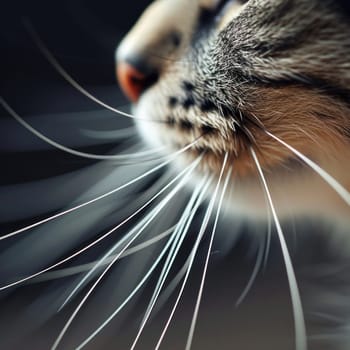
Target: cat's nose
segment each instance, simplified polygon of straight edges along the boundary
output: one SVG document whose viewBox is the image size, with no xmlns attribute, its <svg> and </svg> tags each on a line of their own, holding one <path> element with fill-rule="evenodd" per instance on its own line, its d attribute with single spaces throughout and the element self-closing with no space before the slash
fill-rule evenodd
<svg viewBox="0 0 350 350">
<path fill-rule="evenodd" d="M 151 85 L 156 81 L 157 77 L 156 71 L 149 66 L 145 63 L 141 63 L 136 61 L 136 63 L 130 60 L 124 60 L 118 60 L 117 65 L 116 71 L 118 80 L 121 88 L 127 97 L 133 102 L 137 102 L 143 92 Z"/>
</svg>

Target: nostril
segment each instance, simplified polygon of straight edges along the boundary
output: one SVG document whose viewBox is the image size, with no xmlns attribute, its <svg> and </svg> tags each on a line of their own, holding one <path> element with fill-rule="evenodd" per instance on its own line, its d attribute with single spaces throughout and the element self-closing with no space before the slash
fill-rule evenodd
<svg viewBox="0 0 350 350">
<path fill-rule="evenodd" d="M 123 91 L 128 98 L 133 102 L 137 101 L 143 89 L 143 80 L 145 79 L 145 75 L 126 62 L 120 62 L 117 66 L 117 77 L 120 85 Z"/>
<path fill-rule="evenodd" d="M 117 77 L 120 85 L 122 89 L 125 94 L 132 102 L 136 102 L 144 91 L 157 80 L 158 77 L 156 73 L 146 66 L 137 64 L 133 64 L 133 62 L 123 60 L 118 62 L 117 67 Z"/>
</svg>

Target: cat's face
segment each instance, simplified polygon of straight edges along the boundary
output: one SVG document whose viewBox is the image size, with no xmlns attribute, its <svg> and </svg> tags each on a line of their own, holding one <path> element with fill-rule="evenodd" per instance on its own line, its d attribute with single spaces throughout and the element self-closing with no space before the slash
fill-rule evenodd
<svg viewBox="0 0 350 350">
<path fill-rule="evenodd" d="M 134 112 L 137 118 L 162 122 L 137 121 L 140 132 L 150 144 L 166 146 L 172 152 L 198 139 L 194 146 L 181 157 L 186 160 L 193 159 L 203 154 L 202 169 L 218 176 L 226 151 L 233 171 L 233 192 L 227 202 L 234 212 L 248 215 L 265 214 L 265 201 L 256 166 L 251 153 L 253 147 L 265 174 L 280 215 L 328 212 L 349 218 L 347 206 L 322 178 L 308 167 L 291 151 L 270 135 L 272 134 L 310 158 L 337 179 L 345 188 L 350 189 L 350 23 L 336 0 L 253 0 L 247 1 L 221 0 L 157 0 L 149 7 L 118 48 L 117 53 L 119 78 L 126 93 L 134 103 Z"/>
</svg>

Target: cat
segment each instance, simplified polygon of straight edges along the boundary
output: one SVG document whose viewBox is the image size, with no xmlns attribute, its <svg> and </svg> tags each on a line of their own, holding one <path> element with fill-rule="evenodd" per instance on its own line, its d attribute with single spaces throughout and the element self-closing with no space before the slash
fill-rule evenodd
<svg viewBox="0 0 350 350">
<path fill-rule="evenodd" d="M 170 175 L 154 178 L 148 192 L 139 187 L 100 206 L 79 205 L 102 191 L 98 187 L 57 216 L 6 234 L 4 240 L 39 227 L 34 237 L 19 238 L 15 246 L 6 250 L 2 262 L 32 245 L 30 257 L 47 248 L 41 234 L 49 229 L 58 237 L 49 237 L 51 250 L 58 243 L 57 252 L 32 263 L 27 273 L 25 253 L 21 257 L 24 262 L 13 262 L 15 275 L 1 285 L 4 290 L 45 274 L 52 269 L 65 251 L 84 244 L 83 234 L 91 238 L 95 218 L 103 217 L 109 235 L 122 224 L 132 197 L 132 213 L 130 231 L 126 231 L 126 241 L 110 241 L 104 256 L 77 285 L 56 281 L 45 296 L 31 307 L 34 311 L 46 304 L 44 321 L 58 309 L 66 309 L 65 322 L 55 337 L 52 348 L 89 347 L 113 317 L 117 319 L 114 330 L 133 324 L 129 343 L 122 346 L 117 336 L 107 345 L 113 348 L 188 348 L 211 349 L 218 343 L 219 348 L 280 349 L 348 349 L 350 312 L 348 270 L 348 256 L 350 168 L 349 158 L 350 25 L 347 2 L 332 0 L 254 0 L 244 1 L 194 0 L 156 0 L 147 10 L 116 50 L 116 71 L 121 87 L 133 104 L 132 113 L 123 115 L 133 118 L 140 135 L 151 150 L 134 155 L 102 156 L 96 159 L 136 162 L 125 175 L 120 169 L 110 175 L 116 188 L 136 179 L 141 180 L 170 164 Z M 198 330 L 203 293 L 210 287 L 205 277 L 208 264 L 216 257 L 209 253 L 230 254 L 241 222 L 250 226 L 250 240 L 257 258 L 253 273 L 242 293 L 237 293 L 239 305 L 243 305 L 261 266 L 268 261 L 286 269 L 291 296 L 294 321 L 290 322 L 291 333 L 295 331 L 295 341 L 283 336 L 266 337 L 266 344 L 230 330 L 230 324 L 224 321 L 225 336 L 220 340 Z M 64 345 L 67 335 L 80 313 L 91 318 L 85 309 L 92 294 L 117 259 L 139 241 L 139 232 L 154 218 L 160 221 L 151 225 L 140 243 L 156 241 L 152 251 L 140 251 L 126 263 L 121 261 L 100 295 L 112 311 L 101 313 L 94 309 L 94 324 L 84 331 L 84 339 Z M 146 307 L 135 316 L 120 315 L 119 307 L 144 286 L 140 282 L 157 268 L 162 272 L 156 286 L 144 288 L 141 300 Z M 314 242 L 320 242 L 316 250 L 327 250 L 324 266 L 314 267 L 306 283 L 299 284 L 301 277 L 294 273 L 293 264 L 300 265 L 307 259 L 313 261 Z M 191 308 L 181 342 L 172 337 L 170 343 L 165 343 L 172 324 L 179 325 L 172 316 L 183 302 Z M 62 68 L 32 31 L 34 39 L 53 66 L 72 84 L 86 94 Z M 73 209 L 83 209 L 77 236 L 72 242 L 67 229 L 75 226 L 65 216 Z M 289 257 L 293 229 L 298 233 L 299 259 Z M 205 313 L 211 327 L 210 316 L 221 323 L 233 310 L 226 313 L 222 304 L 214 316 Z M 3 108 L 25 127 L 30 128 L 9 104 L 2 99 Z M 148 340 L 142 338 L 153 316 L 157 327 Z M 186 285 L 196 296 L 190 305 L 182 299 Z M 84 293 L 71 311 L 66 307 L 84 286 Z M 84 152 L 78 153 L 46 139 L 54 146 L 79 156 L 95 156 Z M 147 212 L 142 212 L 151 197 L 159 203 Z M 282 249 L 283 259 L 278 260 L 268 248 L 272 243 L 273 251 Z M 200 278 L 197 284 L 188 279 L 192 268 Z M 234 296 L 226 296 L 224 304 L 234 303 Z M 307 285 L 317 278 L 317 291 Z M 110 172 L 108 167 L 97 170 L 105 176 Z M 211 300 L 216 303 L 215 293 L 222 295 L 215 287 Z M 270 321 L 270 332 L 274 333 L 276 322 Z M 118 226 L 114 226 L 116 207 L 118 211 Z M 199 267 L 193 266 L 196 257 L 202 261 Z M 109 267 L 100 275 L 96 275 L 105 264 Z M 165 260 L 165 269 L 154 264 Z M 183 186 L 187 194 L 177 198 Z M 57 232 L 64 224 L 67 234 Z M 170 275 L 167 266 L 176 263 Z M 215 281 L 223 287 L 226 278 Z M 154 169 L 154 158 L 161 158 Z M 199 249 L 202 237 L 206 246 Z M 191 224 L 191 219 L 199 221 L 196 226 Z M 186 258 L 176 258 L 175 251 Z M 277 316 L 270 310 L 271 320 Z M 270 231 L 273 223 L 277 231 Z M 106 193 L 106 182 L 101 187 Z M 324 280 L 332 277 L 331 284 Z"/>
<path fill-rule="evenodd" d="M 226 199 L 232 211 L 253 219 L 266 213 L 264 198 L 254 164 L 249 153 L 249 145 L 255 145 L 261 166 L 272 174 L 268 178 L 271 193 L 280 216 L 288 215 L 288 209 L 297 214 L 322 215 L 339 220 L 349 218 L 348 205 L 316 174 L 303 166 L 294 171 L 289 170 L 298 167 L 297 156 L 276 140 L 261 130 L 265 129 L 313 159 L 324 169 L 334 175 L 345 188 L 349 189 L 349 108 L 349 28 L 348 17 L 343 15 L 337 2 L 303 1 L 180 1 L 174 2 L 160 1 L 154 3 L 146 12 L 118 49 L 117 56 L 120 82 L 131 99 L 138 99 L 134 114 L 141 119 L 161 120 L 166 123 L 150 127 L 148 122 L 137 121 L 141 133 L 147 141 L 156 146 L 167 145 L 171 150 L 201 137 L 193 148 L 194 156 L 199 152 L 205 152 L 203 164 L 218 175 L 223 152 L 229 152 L 236 184 L 231 198 Z M 138 96 L 140 88 L 143 95 Z"/>
<path fill-rule="evenodd" d="M 350 25 L 349 16 L 344 13 L 344 2 L 334 1 L 301 0 L 199 1 L 156 1 L 146 11 L 121 44 L 116 53 L 118 78 L 125 93 L 135 104 L 134 112 L 140 132 L 148 143 L 155 146 L 165 145 L 171 150 L 178 149 L 193 141 L 198 140 L 185 155 L 189 159 L 202 156 L 199 174 L 208 172 L 219 178 L 230 168 L 229 179 L 232 189 L 225 194 L 225 205 L 229 214 L 252 221 L 266 216 L 266 195 L 277 226 L 279 225 L 275 208 L 282 220 L 293 212 L 294 216 L 322 217 L 348 229 L 350 225 L 349 197 L 350 183 L 349 145 L 350 113 Z M 307 345 L 305 331 L 300 318 L 295 320 L 297 348 L 306 349 Z M 295 278 L 292 272 L 289 276 L 295 315 L 302 313 L 298 295 Z M 333 174 L 343 185 L 340 193 L 332 186 L 326 185 L 320 172 L 324 170 Z M 291 268 L 291 260 L 285 259 L 287 270 Z M 150 127 L 150 121 L 164 121 L 155 125 Z M 308 158 L 314 159 L 318 166 L 309 163 Z M 282 250 L 288 250 L 281 238 Z"/>
</svg>

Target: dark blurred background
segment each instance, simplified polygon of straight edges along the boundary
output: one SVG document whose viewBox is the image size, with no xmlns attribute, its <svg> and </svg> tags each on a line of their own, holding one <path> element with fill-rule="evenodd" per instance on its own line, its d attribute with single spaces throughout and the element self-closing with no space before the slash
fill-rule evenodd
<svg viewBox="0 0 350 350">
<path fill-rule="evenodd" d="M 94 95 L 113 106 L 127 108 L 128 101 L 122 96 L 116 82 L 115 73 L 114 52 L 120 40 L 150 1 L 144 0 L 127 2 L 111 1 L 63 1 L 57 2 L 16 0 L 2 2 L 0 26 L 0 43 L 1 53 L 0 60 L 1 84 L 0 88 L 1 94 L 5 99 L 20 115 L 33 116 L 49 114 L 94 111 L 101 108 L 78 92 L 59 76 L 39 51 L 24 24 L 29 22 L 55 57 L 74 78 Z M 1 150 L 4 169 L 18 167 L 11 175 L 2 172 L 2 181 L 13 182 L 17 180 L 17 173 L 21 180 L 35 178 L 35 159 L 30 159 L 20 153 L 8 155 L 3 153 L 17 143 L 24 142 L 17 134 L 10 135 L 6 127 L 13 128 L 14 124 L 8 126 L 9 122 L 3 122 L 6 115 L 3 110 L 0 117 L 3 123 L 0 128 Z M 64 171 L 61 160 L 57 159 L 45 168 L 48 176 L 50 168 L 53 173 Z M 40 158 L 46 155 L 40 153 Z M 49 162 L 52 154 L 47 158 Z M 60 163 L 55 167 L 55 162 Z"/>
</svg>

